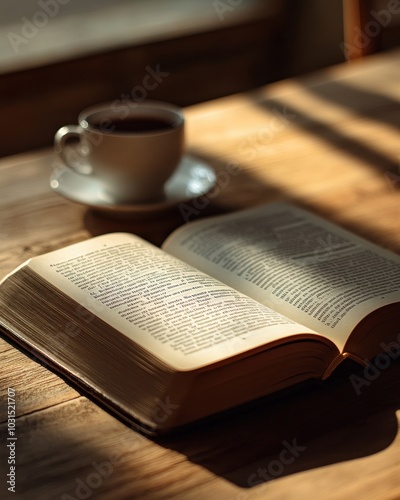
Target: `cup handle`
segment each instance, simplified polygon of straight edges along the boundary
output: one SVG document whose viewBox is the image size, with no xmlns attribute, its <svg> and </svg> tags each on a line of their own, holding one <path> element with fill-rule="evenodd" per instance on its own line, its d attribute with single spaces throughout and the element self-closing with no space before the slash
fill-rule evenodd
<svg viewBox="0 0 400 500">
<path fill-rule="evenodd" d="M 72 125 L 68 125 L 60 128 L 56 133 L 54 139 L 54 147 L 55 151 L 66 166 L 77 173 L 85 175 L 92 175 L 92 169 L 85 159 L 85 157 L 89 151 L 89 146 L 84 143 L 83 135 L 83 130 L 80 126 Z M 77 141 L 79 145 L 72 146 L 70 141 Z"/>
</svg>

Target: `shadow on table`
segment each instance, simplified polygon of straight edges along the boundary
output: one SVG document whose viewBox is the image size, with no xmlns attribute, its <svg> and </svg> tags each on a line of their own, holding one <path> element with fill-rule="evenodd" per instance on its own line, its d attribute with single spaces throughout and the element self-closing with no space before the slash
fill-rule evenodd
<svg viewBox="0 0 400 500">
<path fill-rule="evenodd" d="M 294 125 L 299 128 L 319 137 L 339 149 L 345 150 L 349 154 L 359 159 L 374 168 L 390 172 L 397 171 L 398 163 L 393 158 L 389 158 L 367 143 L 340 132 L 335 122 L 335 127 L 330 126 L 322 120 L 317 119 L 290 106 L 282 99 L 260 97 L 256 91 L 252 96 L 254 103 L 269 111 L 280 112 L 282 116 L 290 116 Z M 357 115 L 373 121 L 382 123 L 396 130 L 400 129 L 400 100 L 375 92 L 356 87 L 345 81 L 331 81 L 312 85 L 308 85 L 304 87 L 309 93 L 348 110 Z"/>
<path fill-rule="evenodd" d="M 396 129 L 400 129 L 400 101 L 388 96 L 378 92 L 374 92 L 353 86 L 348 82 L 338 81 L 325 82 L 322 84 L 307 86 L 307 90 L 313 94 L 342 107 L 348 108 L 358 115 L 386 124 Z M 377 115 L 376 109 L 380 109 L 382 113 Z M 365 108 L 365 102 L 369 103 Z"/>
<path fill-rule="evenodd" d="M 241 164 L 222 160 L 206 151 L 196 150 L 191 150 L 190 153 L 200 158 L 214 168 L 217 178 L 216 184 L 211 191 L 195 199 L 184 200 L 165 210 L 160 210 L 156 212 L 123 214 L 99 212 L 94 210 L 88 210 L 85 215 L 84 224 L 92 236 L 113 232 L 128 232 L 136 234 L 156 245 L 160 246 L 167 237 L 174 229 L 204 217 L 219 215 L 258 204 L 287 198 L 280 188 L 273 185 L 267 185 L 254 178 Z"/>
<path fill-rule="evenodd" d="M 243 488 L 248 488 L 275 478 L 288 476 L 295 473 L 371 455 L 387 448 L 396 437 L 398 425 L 395 412 L 400 406 L 400 363 L 394 363 L 373 381 L 359 389 L 358 394 L 349 376 L 356 373 L 363 378 L 363 372 L 351 361 L 344 364 L 328 382 L 302 384 L 296 387 L 262 399 L 185 430 L 174 436 L 158 438 L 159 444 L 177 451 L 187 456 L 189 460 Z"/>
</svg>

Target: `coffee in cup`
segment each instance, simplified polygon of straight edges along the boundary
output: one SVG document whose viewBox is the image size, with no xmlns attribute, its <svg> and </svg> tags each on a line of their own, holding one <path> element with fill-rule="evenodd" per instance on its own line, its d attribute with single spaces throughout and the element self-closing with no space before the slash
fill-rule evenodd
<svg viewBox="0 0 400 500">
<path fill-rule="evenodd" d="M 160 201 L 163 197 L 165 184 L 178 167 L 183 152 L 184 142 L 184 118 L 181 109 L 169 103 L 154 101 L 146 101 L 139 103 L 125 103 L 117 106 L 113 102 L 90 107 L 81 112 L 78 118 L 79 125 L 70 125 L 60 128 L 55 135 L 55 149 L 65 165 L 80 175 L 91 176 L 102 182 L 105 192 L 118 202 L 141 203 Z"/>
</svg>

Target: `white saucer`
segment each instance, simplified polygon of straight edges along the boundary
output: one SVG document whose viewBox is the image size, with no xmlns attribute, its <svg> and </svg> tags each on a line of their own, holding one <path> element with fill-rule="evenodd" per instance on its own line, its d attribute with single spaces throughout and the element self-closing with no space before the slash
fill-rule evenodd
<svg viewBox="0 0 400 500">
<path fill-rule="evenodd" d="M 159 202 L 131 204 L 121 203 L 116 199 L 112 199 L 105 189 L 103 184 L 96 178 L 79 174 L 64 166 L 56 168 L 50 178 L 50 185 L 53 190 L 62 196 L 74 202 L 79 203 L 100 211 L 123 215 L 145 214 L 162 211 L 175 206 L 181 203 L 189 201 L 204 195 L 215 186 L 217 178 L 214 169 L 202 160 L 190 155 L 184 155 L 175 173 L 165 185 L 165 198 Z"/>
</svg>

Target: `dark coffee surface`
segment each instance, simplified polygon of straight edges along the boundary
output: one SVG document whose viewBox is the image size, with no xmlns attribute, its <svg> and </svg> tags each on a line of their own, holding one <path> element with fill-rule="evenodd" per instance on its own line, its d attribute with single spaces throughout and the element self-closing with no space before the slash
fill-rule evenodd
<svg viewBox="0 0 400 500">
<path fill-rule="evenodd" d="M 169 129 L 174 128 L 174 124 L 169 121 L 158 118 L 142 116 L 124 119 L 116 119 L 110 120 L 107 124 L 107 132 L 136 132 L 138 133 L 143 132 L 148 132 L 165 131 Z M 92 122 L 93 126 L 101 129 L 103 124 L 102 122 Z"/>
</svg>

